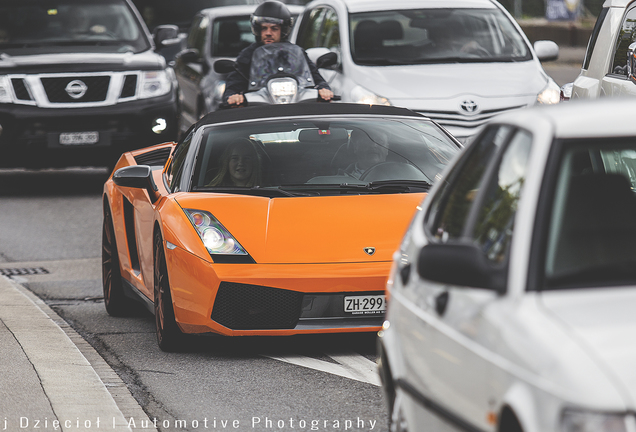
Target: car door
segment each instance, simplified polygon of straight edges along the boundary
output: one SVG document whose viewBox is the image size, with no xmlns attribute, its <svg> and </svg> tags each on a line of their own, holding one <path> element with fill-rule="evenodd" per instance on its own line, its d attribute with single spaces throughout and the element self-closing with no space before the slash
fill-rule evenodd
<svg viewBox="0 0 636 432">
<path fill-rule="evenodd" d="M 207 71 L 208 66 L 205 60 L 206 41 L 208 37 L 210 23 L 210 19 L 206 16 L 202 15 L 197 15 L 193 21 L 188 35 L 187 42 L 186 51 L 191 51 L 196 50 L 196 56 L 183 56 L 177 60 L 176 71 L 179 87 L 179 98 L 182 115 L 188 126 L 198 120 L 201 114 L 199 105 L 201 92 L 200 87 L 203 77 Z"/>
<path fill-rule="evenodd" d="M 482 430 L 492 430 L 496 419 L 495 403 L 501 390 L 492 387 L 497 365 L 497 327 L 500 323 L 499 305 L 506 300 L 505 287 L 510 245 L 512 240 L 516 207 L 524 181 L 532 138 L 529 132 L 498 124 L 487 129 L 474 144 L 459 173 L 443 191 L 435 196 L 424 219 L 425 233 L 431 245 L 441 243 L 475 245 L 484 255 L 487 261 L 502 277 L 501 290 L 452 285 L 421 279 L 421 294 L 425 296 L 423 316 L 426 322 L 423 339 L 427 340 L 423 363 L 417 366 L 431 398 L 450 421 L 459 424 L 469 424 Z"/>
</svg>

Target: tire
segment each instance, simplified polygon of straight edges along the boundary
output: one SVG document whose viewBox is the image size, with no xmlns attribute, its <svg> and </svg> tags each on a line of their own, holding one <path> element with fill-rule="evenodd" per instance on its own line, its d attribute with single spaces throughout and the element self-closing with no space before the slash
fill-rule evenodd
<svg viewBox="0 0 636 432">
<path fill-rule="evenodd" d="M 403 394 L 401 390 L 397 390 L 395 394 L 396 395 L 392 405 L 392 409 L 389 418 L 389 432 L 408 432 L 408 425 L 402 408 L 403 404 Z"/>
<path fill-rule="evenodd" d="M 176 322 L 171 295 L 164 249 L 161 235 L 158 231 L 154 237 L 154 306 L 156 329 L 157 342 L 161 350 L 167 352 L 173 352 L 180 351 L 183 347 L 185 335 L 181 331 Z"/>
<path fill-rule="evenodd" d="M 133 300 L 127 297 L 124 292 L 114 228 L 111 211 L 109 206 L 105 203 L 104 210 L 102 237 L 102 276 L 104 300 L 105 307 L 109 315 L 114 316 L 125 316 L 132 313 L 135 305 Z"/>
</svg>

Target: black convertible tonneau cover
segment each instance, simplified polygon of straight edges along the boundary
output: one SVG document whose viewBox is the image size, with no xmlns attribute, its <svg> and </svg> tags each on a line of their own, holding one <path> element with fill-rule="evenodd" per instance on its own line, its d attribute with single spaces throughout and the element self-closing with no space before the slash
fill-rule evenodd
<svg viewBox="0 0 636 432">
<path fill-rule="evenodd" d="M 424 116 L 408 109 L 391 106 L 357 104 L 331 103 L 317 102 L 315 103 L 283 104 L 277 105 L 267 105 L 251 107 L 235 108 L 220 110 L 210 113 L 203 117 L 197 124 L 198 126 L 206 124 L 214 124 L 219 123 L 263 118 L 297 116 L 314 115 L 370 115 L 405 116 L 423 118 Z"/>
</svg>

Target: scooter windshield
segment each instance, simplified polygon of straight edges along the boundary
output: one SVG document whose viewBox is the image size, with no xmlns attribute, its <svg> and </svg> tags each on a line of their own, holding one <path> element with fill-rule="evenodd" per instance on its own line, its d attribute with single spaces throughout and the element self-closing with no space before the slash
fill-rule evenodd
<svg viewBox="0 0 636 432">
<path fill-rule="evenodd" d="M 260 89 L 266 87 L 267 83 L 274 75 L 294 77 L 298 82 L 299 87 L 313 87 L 315 84 L 305 57 L 304 51 L 297 45 L 289 43 L 273 43 L 260 46 L 253 53 L 250 72 L 248 91 L 255 91 Z"/>
</svg>

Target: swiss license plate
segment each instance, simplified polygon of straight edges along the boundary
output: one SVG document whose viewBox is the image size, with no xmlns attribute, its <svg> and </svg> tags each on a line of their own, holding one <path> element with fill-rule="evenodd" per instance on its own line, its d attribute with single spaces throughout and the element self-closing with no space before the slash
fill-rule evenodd
<svg viewBox="0 0 636 432">
<path fill-rule="evenodd" d="M 348 313 L 359 314 L 378 314 L 384 312 L 386 308 L 386 301 L 384 295 L 371 295 L 369 296 L 348 296 L 344 297 L 344 311 Z"/>
<path fill-rule="evenodd" d="M 99 132 L 95 131 L 91 131 L 89 132 L 75 132 L 61 133 L 59 137 L 59 143 L 63 145 L 85 145 L 96 144 L 99 140 Z"/>
</svg>

